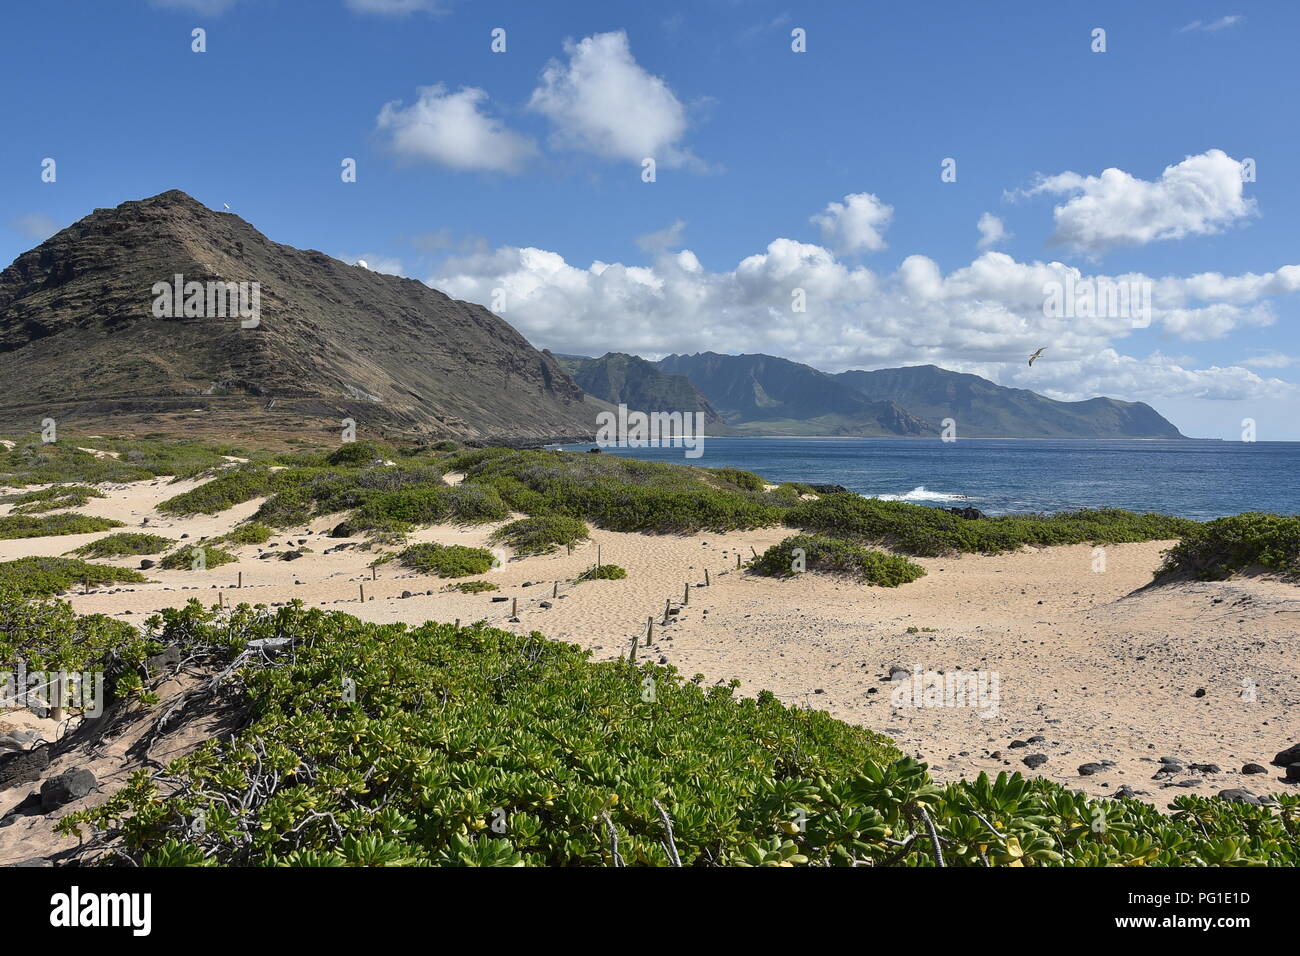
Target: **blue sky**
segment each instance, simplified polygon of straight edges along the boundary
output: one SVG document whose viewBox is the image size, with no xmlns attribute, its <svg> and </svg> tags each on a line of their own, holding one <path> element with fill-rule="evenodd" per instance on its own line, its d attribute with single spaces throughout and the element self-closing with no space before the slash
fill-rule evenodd
<svg viewBox="0 0 1300 956">
<path fill-rule="evenodd" d="M 46 0 L 3 7 L 4 143 L 0 150 L 0 261 L 5 262 L 94 209 L 180 187 L 216 209 L 225 203 L 273 239 L 424 280 L 454 295 L 492 305 L 537 345 L 570 352 L 768 351 L 833 371 L 933 362 L 1068 400 L 1100 394 L 1149 402 L 1191 435 L 1239 439 L 1243 417 L 1255 419 L 1259 440 L 1300 440 L 1300 188 L 1300 136 L 1286 108 L 1300 93 L 1292 39 L 1300 33 L 1300 6 L 1247 2 L 901 4 L 695 0 L 689 3 L 473 2 L 467 0 Z M 1149 283 L 1155 307 L 1148 328 L 1114 315 L 1044 316 L 1043 285 L 1066 278 Z M 357 182 L 341 181 L 343 158 L 357 160 Z M 43 158 L 57 160 L 57 181 L 41 182 Z M 191 51 L 193 28 L 206 29 L 207 52 Z M 956 159 L 956 182 L 940 180 L 943 159 Z M 505 29 L 506 52 L 492 52 L 492 29 Z M 806 53 L 791 50 L 794 29 L 806 30 Z M 1105 52 L 1092 52 L 1094 28 L 1105 29 Z M 654 182 L 642 179 L 644 157 L 657 160 Z M 1040 345 L 1049 349 L 1031 369 L 1023 359 Z M 1241 181 L 1244 161 L 1254 160 L 1256 181 Z M 792 312 L 794 290 L 803 290 L 806 311 Z"/>
</svg>

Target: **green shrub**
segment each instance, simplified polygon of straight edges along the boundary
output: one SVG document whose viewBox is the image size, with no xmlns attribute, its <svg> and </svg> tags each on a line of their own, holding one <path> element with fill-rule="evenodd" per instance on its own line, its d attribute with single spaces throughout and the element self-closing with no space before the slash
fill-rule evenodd
<svg viewBox="0 0 1300 956">
<path fill-rule="evenodd" d="M 71 553 L 92 558 L 105 558 L 155 554 L 160 553 L 176 543 L 173 539 L 158 535 L 134 532 L 119 532 L 93 541 L 76 549 Z"/>
<path fill-rule="evenodd" d="M 586 524 L 579 519 L 556 515 L 543 515 L 515 520 L 492 532 L 492 540 L 510 547 L 519 555 L 538 555 L 551 553 L 562 547 L 570 547 L 589 538 L 589 530 Z"/>
<path fill-rule="evenodd" d="M 12 515 L 0 517 L 0 540 L 91 533 L 124 526 L 124 522 L 70 512 L 44 516 Z"/>
<path fill-rule="evenodd" d="M 271 613 L 243 607 L 218 615 L 195 602 L 163 612 L 149 630 L 159 643 L 226 647 L 230 657 L 252 639 L 292 640 L 295 653 L 251 660 L 229 679 L 247 695 L 246 724 L 235 735 L 212 740 L 160 770 L 141 770 L 103 804 L 65 815 L 58 831 L 76 837 L 92 827 L 122 863 L 137 865 L 270 865 L 611 866 L 611 828 L 622 861 L 631 866 L 670 866 L 665 816 L 683 866 L 937 866 L 963 867 L 1295 865 L 1300 862 L 1300 796 L 1282 793 L 1275 808 L 1181 795 L 1167 814 L 1133 799 L 1093 799 L 1048 781 L 1004 773 L 937 786 L 921 763 L 902 757 L 887 739 L 814 710 L 785 706 L 768 692 L 738 699 L 733 684 L 705 687 L 667 667 L 593 661 L 578 647 L 486 627 L 378 625 L 296 603 Z M 353 694 L 343 694 L 339 674 L 347 674 Z"/>
<path fill-rule="evenodd" d="M 1163 565 L 1157 572 L 1157 579 L 1172 574 L 1186 574 L 1202 580 L 1221 580 L 1243 571 L 1256 568 L 1290 577 L 1300 577 L 1300 516 L 1286 516 L 1257 512 L 1249 512 L 1211 521 L 1192 529 L 1166 553 Z"/>
<path fill-rule="evenodd" d="M 344 444 L 339 448 L 326 456 L 326 464 L 334 466 L 356 467 L 384 461 L 392 457 L 393 453 L 391 449 L 372 441 L 362 440 Z"/>
<path fill-rule="evenodd" d="M 194 564 L 198 551 L 203 553 L 204 570 L 209 570 L 239 560 L 235 555 L 211 544 L 188 544 L 164 556 L 157 566 L 164 570 L 196 570 Z"/>
<path fill-rule="evenodd" d="M 58 509 L 83 506 L 92 498 L 105 498 L 104 493 L 95 488 L 84 485 L 57 485 L 38 491 L 26 493 L 16 498 L 11 514 L 25 514 L 40 513 Z"/>
<path fill-rule="evenodd" d="M 497 561 L 489 550 L 458 545 L 441 545 L 434 543 L 422 543 L 407 548 L 397 555 L 398 562 L 404 566 L 424 573 L 446 578 L 462 577 L 484 573 L 492 568 Z"/>
<path fill-rule="evenodd" d="M 627 571 L 620 566 L 612 564 L 603 564 L 594 566 L 580 573 L 574 581 L 581 582 L 595 580 L 618 580 L 627 578 Z"/>
<path fill-rule="evenodd" d="M 499 590 L 498 586 L 493 583 L 480 580 L 475 581 L 457 582 L 447 585 L 442 589 L 445 591 L 455 591 L 469 594 L 495 591 Z"/>
<path fill-rule="evenodd" d="M 756 574 L 788 578 L 796 574 L 797 551 L 802 551 L 803 570 L 847 576 L 867 584 L 895 587 L 915 580 L 926 574 L 924 569 L 903 557 L 865 548 L 843 540 L 796 534 L 769 548 L 749 565 Z"/>
<path fill-rule="evenodd" d="M 1004 516 L 969 520 L 939 508 L 865 498 L 849 493 L 836 493 L 798 504 L 785 514 L 786 525 L 820 535 L 887 547 L 910 556 L 937 556 L 954 553 L 1003 553 L 1028 545 L 1039 547 L 1079 543 L 1108 544 L 1177 538 L 1197 526 L 1195 521 L 1156 514 L 1140 514 L 1118 509 L 1083 510 L 1047 516 Z"/>
<path fill-rule="evenodd" d="M 87 583 L 92 586 L 120 583 L 143 583 L 148 580 L 137 571 L 107 565 L 93 564 L 77 559 L 58 557 L 31 556 L 0 563 L 0 590 L 6 590 L 21 597 L 43 598 L 64 592 Z"/>
<path fill-rule="evenodd" d="M 13 449 L 0 448 L 0 483 L 18 486 L 68 482 L 96 483 L 140 481 L 166 475 L 190 475 L 227 465 L 225 454 L 249 458 L 251 453 L 237 448 L 192 441 L 176 441 L 150 435 L 139 439 L 73 438 L 64 433 L 58 443 L 45 443 L 36 438 L 18 438 Z M 79 449 L 78 444 L 108 453 L 101 456 Z"/>
<path fill-rule="evenodd" d="M 725 482 L 747 491 L 758 492 L 764 491 L 767 483 L 763 478 L 751 472 L 731 467 L 707 469 L 708 471 Z"/>
<path fill-rule="evenodd" d="M 250 465 L 232 469 L 188 491 L 160 502 L 157 506 L 158 511 L 165 514 L 180 516 L 220 513 L 237 504 L 268 494 L 272 488 L 272 472 L 260 466 Z"/>
<path fill-rule="evenodd" d="M 447 459 L 447 469 L 466 473 L 466 481 L 494 486 L 509 507 L 532 515 L 555 514 L 584 519 L 601 528 L 628 532 L 689 533 L 757 528 L 779 523 L 785 508 L 762 492 L 723 487 L 718 476 L 704 469 L 610 456 L 550 451 L 525 451 L 495 448 L 463 452 Z"/>
<path fill-rule="evenodd" d="M 250 521 L 239 525 L 219 538 L 214 540 L 214 544 L 219 541 L 237 545 L 258 545 L 267 542 L 272 536 L 272 528 L 254 521 Z"/>
</svg>

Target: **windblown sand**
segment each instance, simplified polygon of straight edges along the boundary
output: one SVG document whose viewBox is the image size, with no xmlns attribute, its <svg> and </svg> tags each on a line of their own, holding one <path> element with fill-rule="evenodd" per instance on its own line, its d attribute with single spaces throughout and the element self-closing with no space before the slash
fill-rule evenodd
<svg viewBox="0 0 1300 956">
<path fill-rule="evenodd" d="M 783 539 L 785 529 L 687 536 L 652 536 L 593 531 L 593 541 L 572 553 L 513 560 L 499 548 L 502 566 L 484 576 L 501 590 L 475 595 L 442 592 L 447 581 L 382 564 L 373 574 L 368 565 L 378 553 L 357 548 L 322 553 L 350 540 L 327 537 L 338 516 L 278 535 L 264 547 L 239 547 L 240 562 L 205 572 L 148 570 L 151 583 L 67 595 L 78 613 L 102 612 L 137 624 L 155 610 L 197 599 L 271 604 L 295 599 L 377 622 L 476 621 L 578 643 L 602 660 L 621 656 L 654 618 L 654 639 L 637 653 L 713 683 L 739 679 L 741 694 L 768 689 L 787 702 L 810 706 L 891 736 L 903 751 L 926 759 L 939 781 L 1013 769 L 1043 775 L 1093 795 L 1109 795 L 1125 784 L 1161 807 L 1183 793 L 1214 794 L 1227 787 L 1245 787 L 1260 795 L 1288 789 L 1270 757 L 1300 740 L 1300 588 L 1265 578 L 1171 585 L 1143 590 L 1169 541 L 1107 547 L 1104 571 L 1097 571 L 1091 546 L 1070 546 L 996 556 L 919 559 L 929 574 L 916 582 L 893 589 L 857 585 L 812 574 L 777 581 L 736 570 L 736 562 Z M 257 509 L 257 500 L 218 515 L 174 520 L 155 511 L 156 504 L 194 486 L 160 480 L 102 487 L 110 498 L 91 501 L 77 511 L 126 521 L 127 528 L 193 541 L 227 531 Z M 997 673 L 997 699 L 968 706 L 895 707 L 890 668 Z M 0 541 L 0 561 L 31 554 L 59 555 L 108 533 Z M 470 528 L 438 527 L 417 532 L 411 540 L 484 546 L 492 525 Z M 1220 767 L 1220 772 L 1190 771 L 1159 781 L 1152 779 L 1163 756 Z M 626 567 L 627 580 L 571 583 L 595 561 Z M 302 547 L 312 549 L 295 560 L 259 557 Z M 1080 764 L 1113 761 L 1100 773 L 1081 777 Z M 1033 753 L 1048 759 L 1032 772 L 1021 761 Z M 1269 767 L 1265 775 L 1241 775 L 1247 762 Z M 137 568 L 139 557 L 108 562 Z M 677 609 L 664 625 L 666 601 Z M 516 599 L 519 622 L 508 621 Z"/>
</svg>

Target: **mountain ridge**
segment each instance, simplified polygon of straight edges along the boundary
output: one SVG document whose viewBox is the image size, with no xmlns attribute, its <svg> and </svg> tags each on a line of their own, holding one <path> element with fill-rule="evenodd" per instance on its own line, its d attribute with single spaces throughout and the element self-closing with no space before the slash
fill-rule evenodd
<svg viewBox="0 0 1300 956">
<path fill-rule="evenodd" d="M 970 373 L 953 372 L 930 364 L 872 371 L 854 370 L 831 374 L 799 363 L 759 353 L 735 355 L 705 352 L 670 355 L 654 363 L 666 372 L 687 376 L 718 409 L 735 433 L 753 435 L 833 435 L 871 437 L 923 437 L 941 434 L 946 419 L 954 420 L 957 437 L 1020 438 L 1185 438 L 1177 428 L 1147 404 L 1099 397 L 1077 402 L 1061 402 L 1025 389 L 1009 388 Z"/>
<path fill-rule="evenodd" d="M 45 416 L 80 427 L 106 424 L 185 432 L 337 430 L 347 418 L 359 429 L 399 437 L 499 441 L 580 440 L 594 433 L 594 412 L 580 389 L 549 353 L 538 351 L 507 323 L 480 305 L 454 300 L 418 281 L 369 271 L 320 253 L 274 242 L 237 215 L 213 211 L 178 189 L 95 211 L 19 257 L 0 274 L 0 376 L 14 385 L 0 399 L 0 427 L 34 429 Z M 150 311 L 153 287 L 178 275 L 196 282 L 258 282 L 262 317 L 255 328 L 243 328 L 238 318 L 156 317 Z"/>
</svg>

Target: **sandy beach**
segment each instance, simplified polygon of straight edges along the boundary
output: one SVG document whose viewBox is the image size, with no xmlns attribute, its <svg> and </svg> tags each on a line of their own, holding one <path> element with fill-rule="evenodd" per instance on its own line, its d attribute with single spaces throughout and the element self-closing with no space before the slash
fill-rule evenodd
<svg viewBox="0 0 1300 956">
<path fill-rule="evenodd" d="M 738 571 L 736 565 L 788 535 L 786 528 L 682 537 L 600 532 L 574 553 L 515 559 L 499 548 L 500 566 L 484 576 L 501 590 L 473 595 L 443 592 L 447 581 L 386 564 L 372 572 L 359 540 L 328 537 L 337 515 L 277 535 L 265 545 L 239 547 L 239 562 L 202 572 L 148 570 L 150 582 L 66 595 L 76 610 L 138 623 L 154 611 L 190 600 L 275 604 L 295 599 L 376 622 L 476 621 L 580 644 L 601 660 L 619 657 L 654 618 L 654 639 L 637 653 L 713 683 L 739 679 L 741 694 L 770 690 L 787 702 L 810 706 L 892 736 L 903 750 L 927 760 L 939 781 L 1005 770 L 1039 774 L 1099 797 L 1126 787 L 1160 807 L 1187 792 L 1206 795 L 1241 786 L 1261 795 L 1289 788 L 1269 759 L 1300 736 L 1299 594 L 1294 586 L 1263 578 L 1145 588 L 1168 541 L 1107 547 L 1102 572 L 1089 545 L 1069 546 L 1001 555 L 919 559 L 928 575 L 900 588 L 868 587 L 809 573 L 781 581 Z M 254 512 L 261 501 L 246 502 L 219 515 L 176 519 L 157 513 L 156 505 L 196 484 L 158 480 L 100 487 L 107 495 L 76 510 L 124 521 L 125 527 L 192 541 L 226 532 Z M 891 670 L 996 674 L 996 706 L 896 706 Z M 0 561 L 28 555 L 60 555 L 107 533 L 0 541 Z M 410 540 L 485 546 L 494 525 L 421 529 Z M 626 580 L 573 583 L 573 577 L 595 562 L 598 548 L 602 561 L 627 568 Z M 34 725 L 30 715 L 0 714 L 0 730 Z M 1153 780 L 1163 756 L 1185 763 L 1183 771 Z M 1267 774 L 1242 775 L 1250 762 L 1268 767 Z M 106 562 L 138 568 L 136 557 Z M 1096 773 L 1080 775 L 1079 766 L 1099 763 Z M 290 550 L 303 553 L 291 561 L 277 556 Z"/>
</svg>

